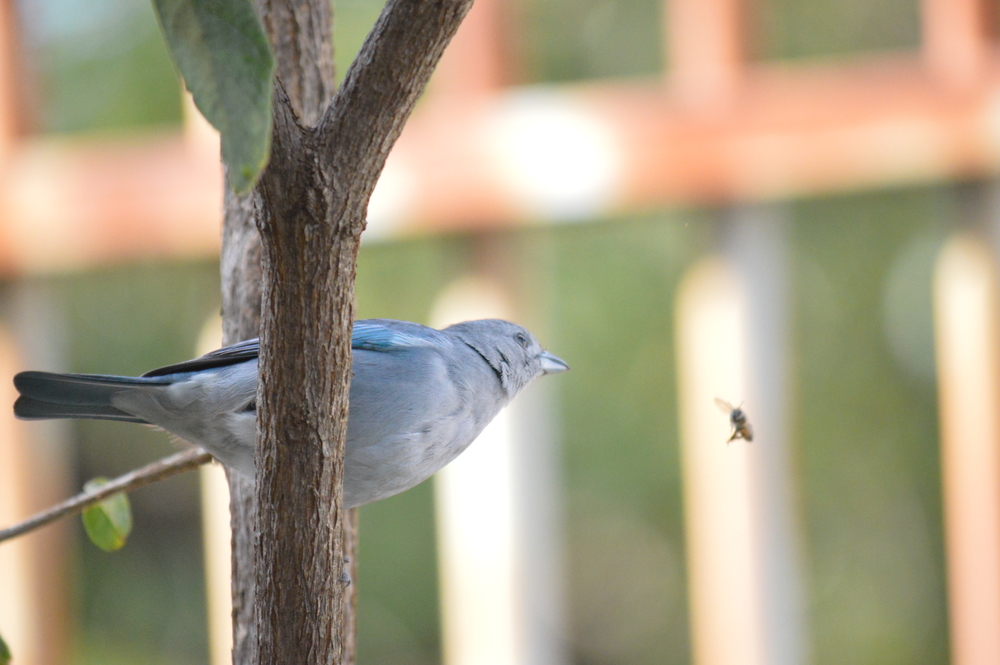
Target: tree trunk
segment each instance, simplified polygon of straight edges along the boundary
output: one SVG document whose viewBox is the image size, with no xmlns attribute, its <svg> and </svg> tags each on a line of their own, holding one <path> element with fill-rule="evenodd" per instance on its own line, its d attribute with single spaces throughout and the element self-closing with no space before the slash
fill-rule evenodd
<svg viewBox="0 0 1000 665">
<path fill-rule="evenodd" d="M 258 0 L 258 9 L 277 61 L 271 159 L 256 188 L 249 196 L 226 195 L 222 261 L 225 342 L 230 343 L 261 334 L 256 488 L 231 476 L 233 537 L 234 663 L 353 663 L 353 586 L 347 584 L 345 548 L 355 541 L 354 517 L 342 510 L 343 447 L 346 434 L 355 264 L 368 201 L 388 153 L 444 49 L 471 4 L 471 0 L 390 0 L 334 97 L 330 0 Z"/>
<path fill-rule="evenodd" d="M 261 278 L 260 247 L 250 196 L 238 196 L 227 188 L 225 192 L 221 262 L 222 284 L 223 344 L 230 344 L 258 336 L 260 327 Z M 256 520 L 254 508 L 253 484 L 237 474 L 226 472 L 229 483 L 232 538 L 233 665 L 251 665 L 255 638 L 253 609 L 254 597 L 254 527 Z"/>
</svg>

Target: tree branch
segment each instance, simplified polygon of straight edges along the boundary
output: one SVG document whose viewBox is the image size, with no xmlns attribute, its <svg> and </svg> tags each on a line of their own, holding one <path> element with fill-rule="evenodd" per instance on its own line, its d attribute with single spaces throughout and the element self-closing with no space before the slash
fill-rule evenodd
<svg viewBox="0 0 1000 665">
<path fill-rule="evenodd" d="M 473 0 L 389 0 L 347 72 L 344 80 L 319 123 L 317 139 L 328 165 L 339 177 L 340 182 L 353 184 L 354 193 L 360 194 L 365 205 L 391 149 L 448 44 L 472 5 Z"/>
<path fill-rule="evenodd" d="M 333 3 L 329 1 L 317 2 L 305 2 L 293 0 L 257 0 L 258 11 L 276 58 L 276 77 L 284 86 L 294 113 L 302 124 L 310 127 L 315 126 L 333 95 L 335 88 L 332 35 L 333 15 Z"/>
<path fill-rule="evenodd" d="M 64 516 L 80 512 L 87 507 L 119 492 L 128 492 L 179 473 L 193 469 L 209 462 L 214 458 L 199 447 L 189 450 L 169 456 L 116 478 L 94 491 L 84 492 L 41 512 L 22 522 L 7 528 L 0 530 L 0 542 L 16 537 L 52 522 Z"/>
</svg>

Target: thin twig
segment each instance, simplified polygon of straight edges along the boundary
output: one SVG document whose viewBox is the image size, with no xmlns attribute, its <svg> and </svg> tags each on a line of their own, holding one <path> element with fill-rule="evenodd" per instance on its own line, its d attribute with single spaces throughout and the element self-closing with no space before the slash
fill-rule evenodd
<svg viewBox="0 0 1000 665">
<path fill-rule="evenodd" d="M 108 482 L 95 491 L 83 492 L 67 500 L 41 512 L 22 522 L 7 528 L 0 530 L 0 542 L 16 537 L 47 524 L 63 516 L 80 512 L 86 507 L 118 492 L 128 492 L 179 473 L 196 468 L 213 460 L 212 456 L 200 448 L 195 448 L 169 456 L 130 472 Z"/>
</svg>

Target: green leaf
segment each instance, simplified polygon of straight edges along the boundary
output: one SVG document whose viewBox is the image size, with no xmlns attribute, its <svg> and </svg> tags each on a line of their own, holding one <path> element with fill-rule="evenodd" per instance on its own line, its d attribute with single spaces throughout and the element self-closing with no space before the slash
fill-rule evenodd
<svg viewBox="0 0 1000 665">
<path fill-rule="evenodd" d="M 0 665 L 8 665 L 12 661 L 12 657 L 8 647 L 4 640 L 0 636 Z"/>
<path fill-rule="evenodd" d="M 112 495 L 99 502 L 84 509 L 82 516 L 84 527 L 91 541 L 100 548 L 108 552 L 120 549 L 124 544 L 132 528 L 132 518 L 129 501 L 125 493 L 121 492 Z M 104 478 L 96 478 L 86 483 L 84 487 L 85 491 L 93 491 L 106 484 L 108 480 Z"/>
<path fill-rule="evenodd" d="M 238 193 L 250 188 L 267 162 L 270 147 L 273 58 L 251 0 L 152 0 L 172 55 L 199 110 L 221 134 L 222 158 L 226 165 L 229 184 Z"/>
</svg>

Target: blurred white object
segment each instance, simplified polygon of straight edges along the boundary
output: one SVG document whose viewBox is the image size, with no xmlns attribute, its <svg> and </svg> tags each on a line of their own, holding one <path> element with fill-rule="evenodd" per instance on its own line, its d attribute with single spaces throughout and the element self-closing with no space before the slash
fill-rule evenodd
<svg viewBox="0 0 1000 665">
<path fill-rule="evenodd" d="M 968 236 L 958 236 L 947 242 L 938 259 L 934 281 L 935 341 L 937 360 L 941 447 L 941 462 L 951 650 L 953 665 L 994 665 L 1000 662 L 1000 421 L 996 418 L 1000 401 L 1000 322 L 998 274 L 991 251 Z"/>
<path fill-rule="evenodd" d="M 534 386 L 532 400 L 521 400 L 500 413 L 463 455 L 435 475 L 436 508 L 439 551 L 444 663 L 448 665 L 559 665 L 568 661 L 564 645 L 561 556 L 561 525 L 558 516 L 558 475 L 554 458 L 554 443 L 543 386 Z M 440 297 L 431 317 L 432 325 L 441 326 L 468 319 L 510 316 L 511 311 L 502 292 L 484 281 L 468 279 L 456 283 Z"/>
</svg>

